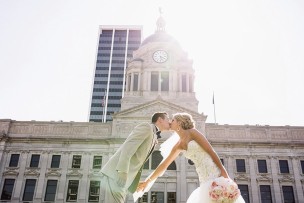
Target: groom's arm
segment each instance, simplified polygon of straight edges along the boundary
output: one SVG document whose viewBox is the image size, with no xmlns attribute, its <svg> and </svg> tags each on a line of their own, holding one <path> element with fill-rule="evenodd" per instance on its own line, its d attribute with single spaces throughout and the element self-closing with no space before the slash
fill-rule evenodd
<svg viewBox="0 0 304 203">
<path fill-rule="evenodd" d="M 146 142 L 150 136 L 153 136 L 153 131 L 152 133 L 150 124 L 146 123 L 147 124 L 141 124 L 135 127 L 125 142 L 122 146 L 120 155 L 116 170 L 120 172 L 125 172 L 126 174 L 129 170 L 130 162 L 131 158 L 142 144 L 145 140 Z M 151 137 L 151 141 L 152 139 L 154 137 Z"/>
</svg>

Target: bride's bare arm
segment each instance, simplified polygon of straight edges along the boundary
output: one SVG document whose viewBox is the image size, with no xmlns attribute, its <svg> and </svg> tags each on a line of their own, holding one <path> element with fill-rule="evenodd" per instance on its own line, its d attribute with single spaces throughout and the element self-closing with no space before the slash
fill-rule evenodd
<svg viewBox="0 0 304 203">
<path fill-rule="evenodd" d="M 229 176 L 225 168 L 222 164 L 220 160 L 220 159 L 207 139 L 203 134 L 196 129 L 189 129 L 192 139 L 196 141 L 205 151 L 209 154 L 213 161 L 221 171 L 221 176 L 226 177 L 224 178 L 229 178 Z"/>
<path fill-rule="evenodd" d="M 145 189 L 149 182 L 151 182 L 156 179 L 162 174 L 164 173 L 164 172 L 173 161 L 174 161 L 181 151 L 178 144 L 176 144 L 172 149 L 170 153 L 166 159 L 162 162 L 160 164 L 154 171 L 150 177 L 149 179 L 144 182 L 139 183 L 138 188 L 137 186 L 137 191 L 141 191 Z"/>
</svg>

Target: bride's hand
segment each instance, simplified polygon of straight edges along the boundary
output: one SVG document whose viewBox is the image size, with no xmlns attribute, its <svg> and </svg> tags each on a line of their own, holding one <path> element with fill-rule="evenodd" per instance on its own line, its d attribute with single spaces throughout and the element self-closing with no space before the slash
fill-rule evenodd
<svg viewBox="0 0 304 203">
<path fill-rule="evenodd" d="M 144 191 L 144 190 L 147 186 L 148 182 L 140 182 L 137 187 L 137 191 L 136 189 L 137 192 Z"/>
<path fill-rule="evenodd" d="M 231 179 L 226 171 L 221 171 L 221 176 L 223 176 L 225 178 Z"/>
</svg>

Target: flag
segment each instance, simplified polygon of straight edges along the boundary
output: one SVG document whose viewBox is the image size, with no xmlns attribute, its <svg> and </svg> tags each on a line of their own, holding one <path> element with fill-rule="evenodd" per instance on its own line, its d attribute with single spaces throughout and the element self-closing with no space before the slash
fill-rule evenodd
<svg viewBox="0 0 304 203">
<path fill-rule="evenodd" d="M 215 104 L 214 99 L 214 94 L 213 92 L 212 104 Z"/>
<path fill-rule="evenodd" d="M 101 102 L 103 108 L 105 105 L 105 101 L 104 96 Z"/>
</svg>

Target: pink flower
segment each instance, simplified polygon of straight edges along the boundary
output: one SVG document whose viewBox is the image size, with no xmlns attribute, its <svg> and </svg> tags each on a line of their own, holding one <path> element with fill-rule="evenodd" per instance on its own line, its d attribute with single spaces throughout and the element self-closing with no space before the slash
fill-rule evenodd
<svg viewBox="0 0 304 203">
<path fill-rule="evenodd" d="M 232 180 L 227 178 L 221 177 L 217 178 L 211 183 L 209 190 L 209 195 L 212 200 L 217 203 L 231 203 L 233 202 L 239 197 L 240 193 L 240 192 L 236 183 Z"/>
</svg>

